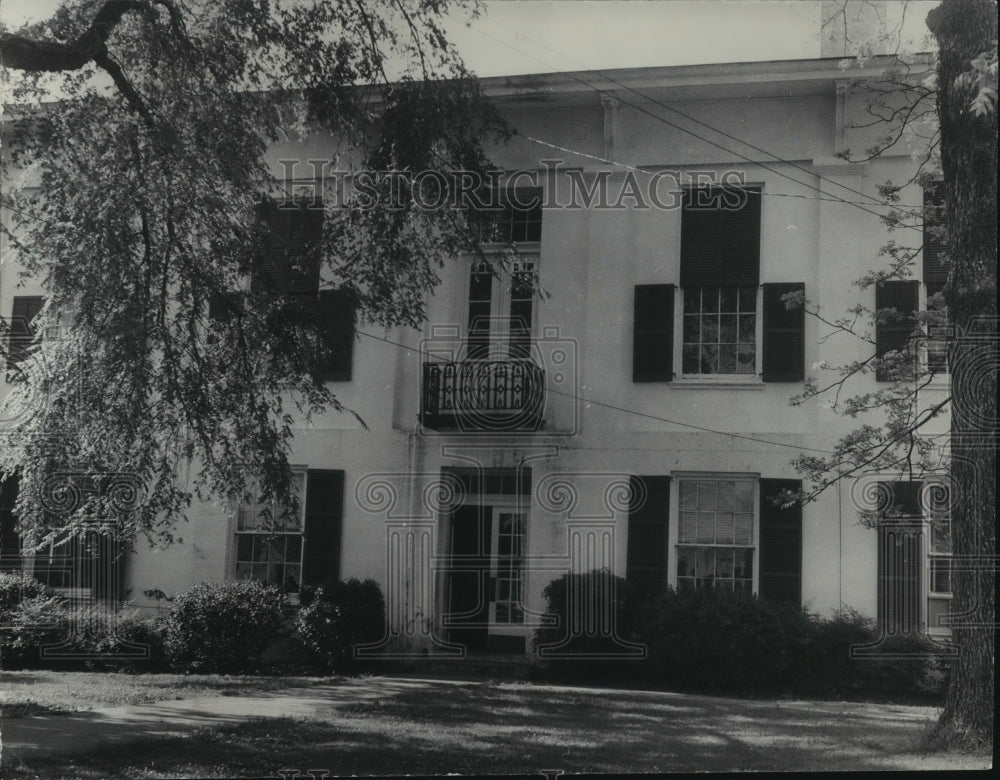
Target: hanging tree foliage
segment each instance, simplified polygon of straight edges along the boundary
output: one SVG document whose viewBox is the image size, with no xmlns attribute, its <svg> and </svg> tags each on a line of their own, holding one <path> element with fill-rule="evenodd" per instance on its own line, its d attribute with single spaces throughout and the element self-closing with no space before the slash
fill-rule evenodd
<svg viewBox="0 0 1000 780">
<path fill-rule="evenodd" d="M 324 311 L 313 296 L 288 296 L 280 286 L 259 283 L 260 259 L 271 241 L 261 199 L 271 197 L 289 209 L 319 205 L 288 203 L 264 157 L 270 145 L 315 134 L 324 135 L 333 168 L 365 167 L 399 171 L 486 171 L 483 142 L 505 139 L 507 131 L 443 35 L 442 18 L 455 5 L 444 0 L 184 0 L 66 0 L 49 20 L 16 32 L 0 31 L 0 60 L 15 79 L 7 102 L 23 108 L 4 127 L 6 238 L 11 257 L 46 290 L 46 305 L 32 327 L 44 336 L 6 375 L 12 385 L 0 461 L 0 472 L 20 476 L 17 516 L 34 539 L 114 514 L 122 496 L 91 490 L 71 517 L 50 513 L 52 477 L 67 472 L 129 474 L 140 486 L 120 531 L 167 538 L 195 496 L 247 501 L 251 485 L 281 504 L 294 504 L 288 460 L 293 427 L 311 413 L 341 407 L 321 370 L 333 347 L 322 339 Z M 383 326 L 420 324 L 426 291 L 437 285 L 442 264 L 476 241 L 462 210 L 418 207 L 405 178 L 373 185 L 380 196 L 395 186 L 391 209 L 376 197 L 368 209 L 325 199 L 321 238 L 290 260 L 305 263 L 318 252 L 324 289 L 340 290 L 337 300 L 353 302 L 359 320 Z M 213 298 L 229 310 L 219 320 L 208 317 Z"/>
</svg>

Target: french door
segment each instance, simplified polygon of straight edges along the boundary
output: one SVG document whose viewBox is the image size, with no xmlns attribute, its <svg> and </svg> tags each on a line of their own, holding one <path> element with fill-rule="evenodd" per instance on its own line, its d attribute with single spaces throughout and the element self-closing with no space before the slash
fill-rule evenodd
<svg viewBox="0 0 1000 780">
<path fill-rule="evenodd" d="M 451 525 L 451 552 L 448 582 L 448 614 L 446 622 L 451 640 L 465 645 L 468 650 L 484 652 L 491 646 L 490 637 L 523 635 L 524 560 L 528 511 L 511 506 L 468 504 L 460 507 L 453 513 Z"/>
<path fill-rule="evenodd" d="M 533 327 L 534 307 L 534 279 L 537 265 L 535 259 L 518 259 L 505 269 L 486 261 L 477 262 L 472 265 L 469 286 L 467 327 L 469 333 L 467 359 L 472 360 L 496 360 L 527 359 L 530 355 L 530 341 Z"/>
</svg>

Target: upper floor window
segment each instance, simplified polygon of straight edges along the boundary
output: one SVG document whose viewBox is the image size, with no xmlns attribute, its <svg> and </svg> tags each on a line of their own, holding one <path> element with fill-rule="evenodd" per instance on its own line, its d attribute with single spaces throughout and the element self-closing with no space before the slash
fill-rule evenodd
<svg viewBox="0 0 1000 780">
<path fill-rule="evenodd" d="M 281 204 L 269 199 L 263 202 L 260 207 L 261 217 L 266 229 L 264 234 L 262 251 L 255 264 L 252 285 L 254 292 L 267 291 L 285 295 L 315 295 L 319 288 L 323 213 L 322 209 L 289 202 Z"/>
<path fill-rule="evenodd" d="M 261 220 L 266 228 L 260 254 L 255 260 L 251 281 L 251 290 L 255 293 L 274 294 L 305 307 L 317 319 L 320 339 L 315 348 L 321 357 L 320 377 L 327 381 L 346 381 L 351 379 L 356 312 L 356 299 L 350 290 L 320 290 L 321 246 L 323 222 L 323 209 L 294 203 L 280 204 L 267 199 L 260 207 Z M 209 306 L 209 317 L 217 322 L 228 321 L 242 313 L 244 302 L 242 293 L 227 292 L 213 296 Z"/>
<path fill-rule="evenodd" d="M 759 283 L 762 188 L 707 187 L 687 190 L 684 194 L 681 220 L 680 301 L 674 284 L 639 285 L 635 289 L 633 381 L 672 381 L 678 368 L 684 378 L 731 377 L 741 382 L 758 373 L 767 382 L 800 381 L 804 378 L 804 321 L 802 305 L 790 306 L 785 299 L 790 293 L 805 293 L 802 283 Z M 676 359 L 674 340 L 680 326 L 680 356 Z"/>
<path fill-rule="evenodd" d="M 527 359 L 530 355 L 531 334 L 533 330 L 536 265 L 537 257 L 528 255 L 510 263 L 509 268 L 501 270 L 489 262 L 477 262 L 471 265 L 468 300 L 468 341 L 467 358 L 471 360 L 500 359 Z"/>
<path fill-rule="evenodd" d="M 491 207 L 481 210 L 477 215 L 481 243 L 519 243 L 540 242 L 542 233 L 542 192 L 540 188 L 516 188 L 503 192 L 497 193 Z"/>
<path fill-rule="evenodd" d="M 757 331 L 757 288 L 752 286 L 739 287 L 729 286 L 684 288 L 682 374 L 753 374 L 755 370 Z"/>
</svg>

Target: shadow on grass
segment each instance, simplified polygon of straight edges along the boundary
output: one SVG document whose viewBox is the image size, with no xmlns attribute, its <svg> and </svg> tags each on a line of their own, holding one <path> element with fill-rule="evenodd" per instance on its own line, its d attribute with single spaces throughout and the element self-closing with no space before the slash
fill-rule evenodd
<svg viewBox="0 0 1000 780">
<path fill-rule="evenodd" d="M 325 769 L 334 775 L 475 773 L 536 773 L 543 769 L 561 769 L 568 773 L 621 773 L 699 771 L 961 768 L 955 757 L 920 754 L 916 748 L 937 711 L 918 707 L 832 703 L 742 701 L 672 694 L 559 688 L 512 684 L 470 684 L 375 678 L 301 690 L 314 697 L 310 716 L 199 720 L 199 712 L 177 711 L 189 723 L 188 736 L 181 738 L 143 735 L 140 723 L 127 741 L 66 760 L 32 759 L 12 768 L 11 777 L 42 775 L 57 766 L 62 777 L 219 777 L 250 773 L 275 775 L 281 770 Z M 969 767 L 988 765 L 988 758 L 976 757 Z M 289 692 L 274 692 L 275 706 Z"/>
</svg>

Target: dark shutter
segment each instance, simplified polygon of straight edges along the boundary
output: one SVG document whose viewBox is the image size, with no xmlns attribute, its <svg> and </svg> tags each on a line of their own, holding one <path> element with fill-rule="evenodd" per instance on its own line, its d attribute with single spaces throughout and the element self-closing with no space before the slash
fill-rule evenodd
<svg viewBox="0 0 1000 780">
<path fill-rule="evenodd" d="M 634 289 L 633 364 L 633 382 L 669 381 L 673 380 L 673 354 L 674 285 L 668 284 L 637 285 Z"/>
<path fill-rule="evenodd" d="M 763 289 L 763 381 L 768 382 L 795 382 L 804 381 L 804 306 L 788 309 L 781 300 L 782 296 L 794 292 L 804 292 L 804 283 L 765 283 Z"/>
<path fill-rule="evenodd" d="M 890 482 L 892 501 L 883 513 L 879 525 L 878 548 L 878 621 L 883 631 L 888 635 L 917 633 L 921 628 L 922 597 L 921 574 L 923 559 L 921 552 L 923 524 L 920 503 L 921 481 L 907 482 Z"/>
<path fill-rule="evenodd" d="M 356 300 L 351 290 L 321 290 L 318 298 L 320 331 L 327 353 L 321 376 L 325 381 L 350 381 L 352 373 L 352 361 L 355 336 L 355 322 Z"/>
<path fill-rule="evenodd" d="M 340 579 L 340 562 L 343 503 L 344 471 L 340 470 L 309 470 L 307 475 L 305 532 L 304 536 L 303 585 L 317 586 Z"/>
<path fill-rule="evenodd" d="M 18 492 L 19 479 L 15 476 L 11 476 L 0 481 L 0 571 L 18 571 L 22 568 L 20 537 L 15 529 L 16 519 L 13 511 Z"/>
<path fill-rule="evenodd" d="M 802 508 L 800 502 L 785 508 L 774 503 L 774 499 L 784 490 L 800 491 L 803 483 L 799 480 L 775 479 L 760 479 L 759 598 L 779 602 L 801 605 L 802 541 Z"/>
<path fill-rule="evenodd" d="M 34 340 L 35 334 L 31 326 L 31 322 L 43 307 L 44 298 L 40 296 L 17 296 L 13 297 L 12 318 L 10 325 L 8 352 L 8 365 L 13 365 L 22 359 Z"/>
<path fill-rule="evenodd" d="M 290 203 L 280 204 L 267 200 L 260 208 L 261 217 L 266 225 L 261 251 L 253 281 L 253 292 L 267 291 L 282 294 L 314 294 L 319 288 L 320 255 L 323 215 L 323 210 Z"/>
<path fill-rule="evenodd" d="M 681 235 L 681 287 L 710 286 L 756 286 L 759 281 L 761 190 L 757 188 L 736 189 L 732 188 L 687 189 L 684 194 Z"/>
<path fill-rule="evenodd" d="M 944 193 L 943 182 L 935 182 L 923 191 L 924 219 L 923 244 L 923 279 L 925 283 L 942 285 L 946 283 L 948 278 L 948 267 L 944 265 L 941 255 L 944 248 L 941 232 L 944 220 Z"/>
<path fill-rule="evenodd" d="M 628 523 L 627 556 L 626 578 L 629 583 L 634 584 L 640 593 L 657 593 L 663 590 L 667 583 L 667 532 L 669 512 L 669 494 L 670 476 L 631 476 L 630 480 L 632 501 L 629 508 Z"/>
<path fill-rule="evenodd" d="M 916 325 L 915 313 L 918 308 L 918 281 L 883 281 L 876 286 L 876 313 L 889 309 L 895 309 L 900 316 L 885 322 L 876 321 L 876 355 L 881 356 L 891 351 L 905 351 L 910 344 Z M 889 382 L 892 378 L 885 368 L 877 367 L 876 380 Z"/>
</svg>

